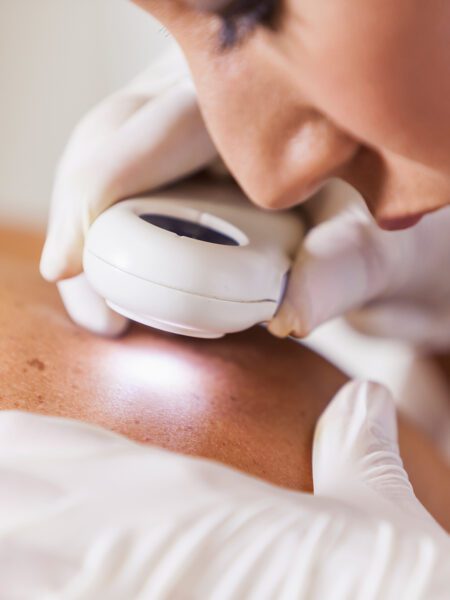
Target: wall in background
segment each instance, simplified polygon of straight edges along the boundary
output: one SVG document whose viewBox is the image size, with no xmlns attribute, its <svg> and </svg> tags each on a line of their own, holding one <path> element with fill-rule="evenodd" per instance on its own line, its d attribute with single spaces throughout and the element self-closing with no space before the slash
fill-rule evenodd
<svg viewBox="0 0 450 600">
<path fill-rule="evenodd" d="M 73 126 L 87 109 L 140 71 L 170 43 L 159 24 L 126 0 L 0 0 L 0 222 L 41 227 L 46 221 L 53 176 L 56 163 Z"/>
</svg>

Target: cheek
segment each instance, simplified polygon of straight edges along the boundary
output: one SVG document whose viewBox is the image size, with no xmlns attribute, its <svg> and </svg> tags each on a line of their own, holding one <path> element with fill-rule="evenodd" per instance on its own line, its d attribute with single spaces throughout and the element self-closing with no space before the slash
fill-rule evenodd
<svg viewBox="0 0 450 600">
<path fill-rule="evenodd" d="M 440 169 L 447 165 L 450 142 L 442 126 L 450 117 L 450 105 L 446 100 L 450 93 L 450 79 L 448 68 L 448 41 L 450 34 L 450 26 L 439 33 L 439 16 L 434 9 L 424 11 L 423 5 L 414 1 L 393 3 L 365 2 L 363 12 L 352 3 L 353 12 L 344 11 L 342 2 L 337 1 L 333 20 L 323 20 L 318 16 L 310 38 L 311 46 L 307 48 L 309 59 L 306 66 L 311 93 L 317 103 L 345 129 L 369 145 L 388 150 Z M 450 7 L 446 21 L 450 24 Z M 301 75 L 306 74 L 303 66 Z"/>
</svg>

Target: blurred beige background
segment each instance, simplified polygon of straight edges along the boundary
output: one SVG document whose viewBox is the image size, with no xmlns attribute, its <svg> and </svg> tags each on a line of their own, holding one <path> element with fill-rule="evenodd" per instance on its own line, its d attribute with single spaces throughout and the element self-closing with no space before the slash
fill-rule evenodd
<svg viewBox="0 0 450 600">
<path fill-rule="evenodd" d="M 127 0 L 0 0 L 0 222 L 44 227 L 46 220 L 53 175 L 56 163 L 73 126 L 85 111 L 99 100 L 120 86 L 142 69 L 170 43 L 167 33 L 153 20 Z"/>
</svg>

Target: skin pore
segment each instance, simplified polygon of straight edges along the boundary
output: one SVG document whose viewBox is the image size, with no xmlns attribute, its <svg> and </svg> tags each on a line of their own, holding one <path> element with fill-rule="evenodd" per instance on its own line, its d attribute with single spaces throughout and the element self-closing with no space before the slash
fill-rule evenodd
<svg viewBox="0 0 450 600">
<path fill-rule="evenodd" d="M 233 174 L 250 198 L 258 204 L 271 208 L 285 207 L 302 201 L 331 176 L 340 176 L 358 189 L 381 226 L 392 230 L 413 224 L 424 213 L 450 203 L 450 102 L 450 4 L 444 0 L 432 0 L 425 5 L 422 0 L 333 0 L 272 0 L 265 12 L 266 0 L 134 0 L 157 18 L 174 36 L 188 59 L 197 90 L 203 116 L 217 148 Z M 228 39 L 234 39 L 223 48 L 224 18 L 228 13 Z M 260 23 L 255 10 L 265 15 Z"/>
<path fill-rule="evenodd" d="M 67 317 L 54 287 L 41 280 L 37 266 L 43 238 L 12 231 L 0 231 L 0 276 L 2 283 L 0 294 L 0 400 L 2 410 L 21 410 L 76 419 L 97 424 L 143 443 L 153 444 L 182 453 L 216 460 L 278 485 L 297 490 L 312 491 L 311 446 L 315 423 L 326 405 L 348 378 L 326 361 L 293 341 L 276 339 L 260 328 L 208 342 L 160 333 L 148 328 L 134 326 L 129 334 L 119 341 L 99 338 L 79 329 Z M 450 471 L 427 437 L 401 418 L 399 428 L 402 456 L 418 497 L 444 526 L 450 529 Z"/>
</svg>

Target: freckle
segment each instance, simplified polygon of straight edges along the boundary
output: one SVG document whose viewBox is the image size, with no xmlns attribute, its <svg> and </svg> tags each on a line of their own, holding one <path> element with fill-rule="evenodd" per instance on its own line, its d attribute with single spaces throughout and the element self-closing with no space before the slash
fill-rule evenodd
<svg viewBox="0 0 450 600">
<path fill-rule="evenodd" d="M 31 367 L 38 369 L 40 371 L 46 370 L 45 369 L 45 364 L 40 360 L 36 358 L 28 361 L 27 360 L 27 364 Z"/>
</svg>

